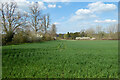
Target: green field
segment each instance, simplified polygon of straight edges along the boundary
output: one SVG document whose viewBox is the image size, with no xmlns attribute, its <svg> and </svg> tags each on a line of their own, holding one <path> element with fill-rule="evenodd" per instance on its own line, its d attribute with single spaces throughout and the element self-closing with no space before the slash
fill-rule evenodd
<svg viewBox="0 0 120 80">
<path fill-rule="evenodd" d="M 64 40 L 60 40 L 56 41 L 52 41 L 37 43 L 28 43 L 19 45 L 15 45 L 3 46 L 2 49 L 2 63 L 3 75 L 2 73 L 3 78 L 109 78 L 118 78 L 118 74 L 117 76 L 118 70 L 118 41 L 112 40 L 106 41 L 108 40 L 100 41 L 97 40 L 93 41 L 82 41 Z"/>
</svg>

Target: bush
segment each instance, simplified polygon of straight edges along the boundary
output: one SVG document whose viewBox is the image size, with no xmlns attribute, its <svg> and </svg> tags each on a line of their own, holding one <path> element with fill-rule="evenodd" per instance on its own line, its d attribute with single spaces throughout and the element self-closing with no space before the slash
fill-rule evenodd
<svg viewBox="0 0 120 80">
<path fill-rule="evenodd" d="M 47 34 L 42 37 L 42 41 L 47 41 L 54 40 L 54 38 L 52 38 L 50 34 Z"/>
<path fill-rule="evenodd" d="M 6 43 L 5 39 L 5 35 L 2 35 L 2 45 L 5 45 Z"/>
<path fill-rule="evenodd" d="M 25 32 L 21 31 L 20 33 L 14 35 L 14 37 L 12 43 L 16 44 L 19 43 L 24 43 L 28 42 L 28 36 Z"/>
<path fill-rule="evenodd" d="M 54 39 L 49 36 L 45 37 L 46 36 L 42 37 L 42 41 L 49 41 Z"/>
<path fill-rule="evenodd" d="M 12 42 L 14 35 L 15 34 L 11 31 L 7 32 L 7 34 L 3 34 L 1 35 L 2 37 L 2 45 L 5 45 Z"/>
</svg>

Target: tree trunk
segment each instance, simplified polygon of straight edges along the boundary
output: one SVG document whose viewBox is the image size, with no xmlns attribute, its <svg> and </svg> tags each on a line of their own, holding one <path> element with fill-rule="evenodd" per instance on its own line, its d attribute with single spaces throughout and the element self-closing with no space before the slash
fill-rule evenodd
<svg viewBox="0 0 120 80">
<path fill-rule="evenodd" d="M 5 35 L 5 39 L 6 43 L 9 42 L 11 42 L 14 36 L 14 32 L 12 31 L 11 31 L 7 32 L 7 34 Z"/>
</svg>

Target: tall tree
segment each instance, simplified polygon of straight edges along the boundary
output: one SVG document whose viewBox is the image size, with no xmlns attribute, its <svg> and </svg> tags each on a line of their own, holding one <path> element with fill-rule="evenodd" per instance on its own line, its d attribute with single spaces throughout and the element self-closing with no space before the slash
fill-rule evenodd
<svg viewBox="0 0 120 80">
<path fill-rule="evenodd" d="M 47 33 L 47 29 L 49 28 L 50 22 L 50 17 L 48 13 L 47 15 L 45 15 L 43 16 L 42 25 L 44 29 L 44 35 L 48 34 Z"/>
<path fill-rule="evenodd" d="M 103 38 L 103 36 L 102 27 L 98 25 L 97 27 L 96 25 L 96 29 L 97 37 L 99 39 Z"/>
<path fill-rule="evenodd" d="M 118 32 L 118 25 L 114 24 L 115 25 L 110 25 L 107 29 L 107 30 L 109 34 L 109 38 L 114 39 L 116 37 L 117 39 L 118 35 L 116 34 L 114 34 Z"/>
<path fill-rule="evenodd" d="M 42 26 L 42 22 L 41 24 L 42 20 L 41 9 L 39 8 L 39 4 L 38 3 L 34 3 L 30 8 L 31 16 L 30 15 L 32 29 L 36 32 L 39 32 L 37 31 L 41 30 Z"/>
<path fill-rule="evenodd" d="M 6 35 L 5 39 L 7 43 L 8 42 L 11 42 L 17 28 L 23 25 L 24 23 L 23 19 L 24 21 L 25 20 L 19 12 L 16 12 L 17 7 L 17 3 L 13 2 L 9 2 L 11 3 L 1 3 L 1 6 L 0 11 L 1 15 L 0 16 L 2 21 L 3 33 L 7 34 Z"/>
<path fill-rule="evenodd" d="M 96 26 L 96 32 L 98 35 L 101 31 L 102 27 L 100 26 Z"/>
<path fill-rule="evenodd" d="M 95 32 L 94 28 L 90 27 L 92 28 L 89 28 L 86 30 L 87 36 L 92 37 L 94 36 L 92 35 L 96 33 Z"/>
<path fill-rule="evenodd" d="M 51 35 L 52 37 L 56 37 L 56 25 L 54 24 L 52 24 L 51 31 Z"/>
</svg>

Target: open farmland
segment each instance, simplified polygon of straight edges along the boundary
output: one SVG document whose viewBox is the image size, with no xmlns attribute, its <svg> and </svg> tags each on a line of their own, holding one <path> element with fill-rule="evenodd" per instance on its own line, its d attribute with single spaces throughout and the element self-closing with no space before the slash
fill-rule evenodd
<svg viewBox="0 0 120 80">
<path fill-rule="evenodd" d="M 2 63 L 3 75 L 2 73 L 3 78 L 48 78 L 109 78 L 117 78 L 118 66 L 118 41 L 112 40 L 107 41 L 107 40 L 101 41 L 103 40 L 99 41 L 95 40 L 96 41 L 83 41 L 63 40 L 58 40 L 56 41 L 51 41 L 39 43 L 33 43 L 17 45 L 13 45 L 3 46 L 2 49 L 3 50 L 2 55 Z"/>
</svg>

